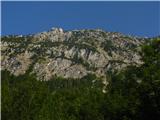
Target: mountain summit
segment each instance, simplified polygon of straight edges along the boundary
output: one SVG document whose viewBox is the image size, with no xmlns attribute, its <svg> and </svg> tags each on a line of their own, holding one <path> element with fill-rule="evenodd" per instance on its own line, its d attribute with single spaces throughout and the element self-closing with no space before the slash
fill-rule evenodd
<svg viewBox="0 0 160 120">
<path fill-rule="evenodd" d="M 6 69 L 15 75 L 20 75 L 28 72 L 36 74 L 37 78 L 40 80 L 50 80 L 52 77 L 57 76 L 67 78 L 81 78 L 89 74 L 94 74 L 99 77 L 105 77 L 108 72 L 115 72 L 126 67 L 130 65 L 140 65 L 143 63 L 139 54 L 140 46 L 145 43 L 145 38 L 140 38 L 124 35 L 120 33 L 114 32 L 106 32 L 102 30 L 98 29 L 92 30 L 81 30 L 65 31 L 61 28 L 53 28 L 46 32 L 42 32 L 37 34 L 25 36 L 3 36 L 1 41 L 1 62 L 2 70 Z"/>
</svg>

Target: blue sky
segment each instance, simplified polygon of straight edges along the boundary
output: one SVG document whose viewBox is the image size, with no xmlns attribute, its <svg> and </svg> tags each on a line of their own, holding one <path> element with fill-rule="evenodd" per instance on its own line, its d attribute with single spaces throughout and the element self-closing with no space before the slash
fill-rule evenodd
<svg viewBox="0 0 160 120">
<path fill-rule="evenodd" d="M 40 32 L 49 30 L 52 27 L 60 27 L 66 30 L 81 29 L 92 29 L 99 28 L 103 29 L 107 31 L 119 32 L 132 35 L 141 36 L 153 37 L 154 36 L 160 35 L 160 2 L 113 2 L 115 1 L 109 2 L 35 2 L 2 2 L 2 35 L 17 34 L 27 34 Z"/>
</svg>

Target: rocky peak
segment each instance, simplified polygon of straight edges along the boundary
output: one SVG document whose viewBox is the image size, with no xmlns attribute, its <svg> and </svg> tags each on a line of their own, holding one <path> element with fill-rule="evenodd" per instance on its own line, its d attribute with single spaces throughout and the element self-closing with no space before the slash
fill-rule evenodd
<svg viewBox="0 0 160 120">
<path fill-rule="evenodd" d="M 52 31 L 56 33 L 61 33 L 62 34 L 63 33 L 63 29 L 62 28 L 58 28 L 52 27 L 51 30 Z"/>
<path fill-rule="evenodd" d="M 140 46 L 146 41 L 142 38 L 140 38 L 129 36 L 124 35 L 120 33 L 112 32 L 106 32 L 100 29 L 92 30 L 80 30 L 66 31 L 64 32 L 62 28 L 52 28 L 47 32 L 43 32 L 29 36 L 7 36 L 2 37 L 1 49 L 2 57 L 1 56 L 2 69 L 6 69 L 12 72 L 13 74 L 18 75 L 23 74 L 29 70 L 30 73 L 35 73 L 38 79 L 43 80 L 49 80 L 55 75 L 60 76 L 66 78 L 81 78 L 90 73 L 95 74 L 100 77 L 105 77 L 108 72 L 113 72 L 117 71 L 121 69 L 125 69 L 125 67 L 132 64 L 137 65 L 141 65 L 142 63 L 140 55 L 139 56 Z"/>
</svg>

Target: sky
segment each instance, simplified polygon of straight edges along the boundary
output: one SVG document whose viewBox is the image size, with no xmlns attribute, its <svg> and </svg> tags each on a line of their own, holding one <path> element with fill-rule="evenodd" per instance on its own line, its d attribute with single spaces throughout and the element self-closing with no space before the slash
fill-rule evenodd
<svg viewBox="0 0 160 120">
<path fill-rule="evenodd" d="M 37 33 L 40 32 L 47 31 L 53 27 L 59 27 L 65 30 L 86 29 L 97 29 L 97 28 L 112 32 L 120 32 L 124 34 L 137 36 L 144 37 L 152 37 L 160 35 L 160 2 L 143 2 L 145 1 L 137 2 L 117 2 L 113 1 L 107 2 L 72 2 L 43 2 L 35 2 L 31 1 L 25 2 L 21 1 L 17 2 L 8 2 L 4 1 L 6 2 L 2 2 L 2 14 L 1 19 L 2 29 L 1 34 L 4 35 L 16 35 L 20 34 L 24 35 Z"/>
</svg>

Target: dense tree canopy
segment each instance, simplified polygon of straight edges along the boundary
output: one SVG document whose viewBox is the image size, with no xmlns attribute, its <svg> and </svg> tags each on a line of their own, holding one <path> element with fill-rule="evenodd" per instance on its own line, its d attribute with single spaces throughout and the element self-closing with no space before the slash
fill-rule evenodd
<svg viewBox="0 0 160 120">
<path fill-rule="evenodd" d="M 94 75 L 91 74 L 81 79 L 64 79 L 59 77 L 55 77 L 50 81 L 38 81 L 35 76 L 27 73 L 24 75 L 18 76 L 14 76 L 7 71 L 1 71 L 2 77 L 2 109 L 1 111 L 3 120 L 158 120 L 160 117 L 160 39 L 154 39 L 149 44 L 142 47 L 142 53 L 141 53 L 144 64 L 139 67 L 131 66 L 120 72 L 116 74 L 110 74 L 111 78 L 109 86 L 106 94 L 102 93 L 102 87 L 101 80 Z M 96 79 L 96 83 L 92 82 Z"/>
</svg>

